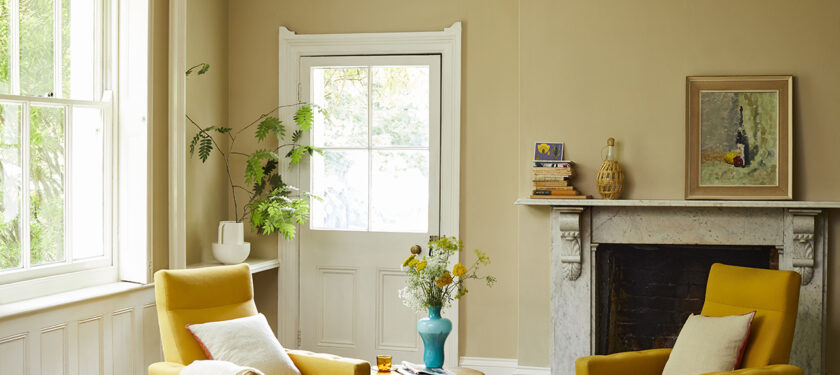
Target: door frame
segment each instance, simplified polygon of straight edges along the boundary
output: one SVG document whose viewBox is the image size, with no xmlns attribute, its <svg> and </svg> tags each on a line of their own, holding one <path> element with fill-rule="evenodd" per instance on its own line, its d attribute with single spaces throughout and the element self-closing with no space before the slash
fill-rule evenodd
<svg viewBox="0 0 840 375">
<path fill-rule="evenodd" d="M 283 26 L 279 27 L 279 101 L 280 105 L 300 102 L 299 65 L 302 56 L 441 54 L 441 63 L 440 200 L 440 235 L 459 236 L 460 190 L 461 50 L 461 22 L 456 22 L 440 31 L 423 32 L 332 34 L 297 34 Z M 280 264 L 278 279 L 278 338 L 285 347 L 299 347 L 299 240 L 286 241 L 281 236 L 278 241 L 278 257 Z M 445 349 L 446 366 L 457 367 L 458 359 L 459 306 L 456 299 L 449 310 L 453 325 L 453 333 L 447 341 Z M 283 175 L 291 177 L 288 182 L 296 186 L 300 180 L 300 170 L 284 166 Z M 288 110 L 280 113 L 281 119 L 292 124 L 293 110 Z"/>
</svg>

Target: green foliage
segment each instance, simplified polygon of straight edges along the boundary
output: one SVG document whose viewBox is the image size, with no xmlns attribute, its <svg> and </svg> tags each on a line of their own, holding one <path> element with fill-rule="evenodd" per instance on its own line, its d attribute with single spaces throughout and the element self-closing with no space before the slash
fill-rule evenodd
<svg viewBox="0 0 840 375">
<path fill-rule="evenodd" d="M 286 133 L 285 127 L 282 122 L 277 118 L 272 116 L 268 116 L 259 123 L 257 129 L 256 134 L 257 140 L 264 141 L 267 135 L 270 133 L 274 134 L 278 139 L 284 138 Z"/>
<path fill-rule="evenodd" d="M 314 117 L 312 107 L 309 105 L 302 105 L 298 110 L 294 116 L 294 120 L 301 130 L 305 131 L 309 131 L 312 127 L 314 121 Z"/>
<path fill-rule="evenodd" d="M 186 71 L 186 76 L 190 76 L 194 71 L 198 74 L 196 75 L 202 75 L 208 72 L 210 68 L 210 64 L 206 63 L 201 63 L 199 64 L 194 66 L 190 68 Z"/>
<path fill-rule="evenodd" d="M 312 106 L 303 103 L 284 106 L 279 106 L 260 116 L 256 121 L 236 130 L 227 127 L 213 126 L 203 128 L 187 116 L 189 121 L 198 131 L 189 142 L 190 155 L 194 155 L 197 149 L 199 158 L 204 162 L 215 149 L 224 160 L 230 186 L 232 192 L 244 190 L 248 191 L 248 201 L 242 206 L 238 205 L 236 193 L 231 195 L 234 205 L 235 221 L 242 221 L 248 216 L 252 229 L 266 235 L 276 232 L 291 240 L 296 234 L 296 225 L 305 223 L 309 217 L 309 194 L 303 193 L 297 197 L 292 194 L 299 189 L 285 183 L 280 173 L 281 149 L 289 148 L 284 157 L 289 159 L 289 165 L 295 165 L 307 157 L 320 150 L 311 146 L 298 144 L 305 132 L 311 130 L 314 121 Z M 292 130 L 291 143 L 282 144 L 286 138 L 287 130 L 285 124 L 274 114 L 282 107 L 297 107 L 294 118 L 297 129 Z M 242 133 L 250 129 L 253 133 L 254 138 L 262 144 L 255 150 L 249 153 L 234 150 L 235 142 Z M 230 168 L 234 158 L 245 157 L 244 181 L 250 189 L 234 183 Z M 198 76 L 207 72 L 209 65 L 203 63 L 190 68 L 185 74 Z M 221 148 L 215 137 L 225 135 L 229 140 L 227 147 Z M 281 142 L 281 146 L 270 145 L 276 140 Z"/>
</svg>

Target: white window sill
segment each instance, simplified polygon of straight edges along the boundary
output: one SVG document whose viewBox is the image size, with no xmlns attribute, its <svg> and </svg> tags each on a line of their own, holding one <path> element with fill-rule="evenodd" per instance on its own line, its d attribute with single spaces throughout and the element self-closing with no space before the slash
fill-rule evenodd
<svg viewBox="0 0 840 375">
<path fill-rule="evenodd" d="M 152 288 L 155 284 L 139 284 L 127 282 L 116 282 L 51 295 L 5 304 L 0 304 L 0 320 L 5 320 L 10 318 L 80 302 L 87 301 L 133 291 L 138 291 L 143 289 Z"/>
</svg>

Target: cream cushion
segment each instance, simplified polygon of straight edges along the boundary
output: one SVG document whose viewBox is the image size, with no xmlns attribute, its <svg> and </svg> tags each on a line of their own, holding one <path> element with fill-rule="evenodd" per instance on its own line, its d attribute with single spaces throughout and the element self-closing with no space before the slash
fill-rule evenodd
<svg viewBox="0 0 840 375">
<path fill-rule="evenodd" d="M 737 369 L 748 339 L 750 328 L 755 312 L 751 312 L 747 314 L 719 317 L 710 317 L 692 314 L 685 323 L 677 339 L 674 347 L 664 368 L 663 375 L 696 375 L 715 372 L 731 371 Z"/>
<path fill-rule="evenodd" d="M 187 328 L 199 342 L 208 358 L 212 360 L 225 361 L 241 366 L 256 368 L 266 375 L 300 375 L 299 371 L 272 332 L 264 315 L 260 314 L 231 320 L 188 325 Z"/>
</svg>

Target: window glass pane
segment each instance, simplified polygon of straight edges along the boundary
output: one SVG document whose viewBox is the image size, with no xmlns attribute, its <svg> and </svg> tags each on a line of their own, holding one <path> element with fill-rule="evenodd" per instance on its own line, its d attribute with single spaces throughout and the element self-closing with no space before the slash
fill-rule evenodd
<svg viewBox="0 0 840 375">
<path fill-rule="evenodd" d="M 367 230 L 368 202 L 368 155 L 366 150 L 326 150 L 323 155 L 317 154 L 313 155 L 311 171 L 312 175 L 312 192 L 322 199 L 313 199 L 311 213 L 311 229 Z"/>
<path fill-rule="evenodd" d="M 64 261 L 64 178 L 65 170 L 64 107 L 31 106 L 30 113 L 30 228 L 31 264 L 36 265 Z"/>
<path fill-rule="evenodd" d="M 94 95 L 94 72 L 98 65 L 94 63 L 95 53 L 94 45 L 95 39 L 94 35 L 96 22 L 94 18 L 94 0 L 62 0 L 62 97 L 89 100 L 99 99 Z"/>
<path fill-rule="evenodd" d="M 429 66 L 379 66 L 371 68 L 372 142 L 374 146 L 417 146 L 426 147 L 429 143 Z"/>
<path fill-rule="evenodd" d="M 10 45 L 9 12 L 9 0 L 0 0 L 0 93 L 5 94 L 11 93 L 10 64 L 11 54 Z"/>
<path fill-rule="evenodd" d="M 104 254 L 103 242 L 104 208 L 103 179 L 104 166 L 103 151 L 103 122 L 101 112 L 98 108 L 74 108 L 72 111 L 71 142 L 69 163 L 72 171 L 68 177 L 69 181 L 71 222 L 71 246 L 74 260 L 100 256 Z"/>
<path fill-rule="evenodd" d="M 17 268 L 21 266 L 20 238 L 21 200 L 21 189 L 22 175 L 20 138 L 20 106 L 11 104 L 0 104 L 0 269 Z"/>
<path fill-rule="evenodd" d="M 428 225 L 429 169 L 429 150 L 412 150 L 390 151 L 373 151 L 371 193 L 371 214 L 370 223 L 372 231 L 401 232 L 426 232 Z"/>
<path fill-rule="evenodd" d="M 45 96 L 49 93 L 54 92 L 54 15 L 53 0 L 20 0 L 19 6 L 20 22 L 20 78 L 21 94 L 31 96 Z"/>
<path fill-rule="evenodd" d="M 367 110 L 368 102 L 368 69 L 355 67 L 343 68 L 312 68 L 313 102 L 320 107 L 323 113 L 316 113 L 313 132 L 314 144 L 319 147 L 365 147 L 368 143 L 368 114 Z"/>
</svg>

